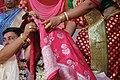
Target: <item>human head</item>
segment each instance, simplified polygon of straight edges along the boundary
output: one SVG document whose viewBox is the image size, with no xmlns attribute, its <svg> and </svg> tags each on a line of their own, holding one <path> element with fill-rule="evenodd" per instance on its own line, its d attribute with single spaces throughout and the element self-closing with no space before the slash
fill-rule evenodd
<svg viewBox="0 0 120 80">
<path fill-rule="evenodd" d="M 17 0 L 4 0 L 4 3 L 7 8 L 12 9 L 10 8 L 15 8 L 17 4 Z"/>
<path fill-rule="evenodd" d="M 9 27 L 11 28 L 7 28 L 7 29 L 3 31 L 2 36 L 3 34 L 3 45 L 5 46 L 11 43 L 20 36 L 20 35 L 23 31 L 19 28 L 13 27 Z"/>
</svg>

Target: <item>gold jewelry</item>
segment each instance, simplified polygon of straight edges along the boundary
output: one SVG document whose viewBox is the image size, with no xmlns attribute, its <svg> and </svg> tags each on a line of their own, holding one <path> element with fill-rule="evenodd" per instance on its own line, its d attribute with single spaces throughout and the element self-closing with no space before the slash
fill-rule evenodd
<svg viewBox="0 0 120 80">
<path fill-rule="evenodd" d="M 59 15 L 59 19 L 61 20 L 62 23 L 64 21 L 64 17 L 62 15 L 60 17 Z"/>
<path fill-rule="evenodd" d="M 65 11 L 64 13 L 66 20 L 69 20 L 69 17 Z"/>
<path fill-rule="evenodd" d="M 45 29 L 49 28 L 50 27 L 52 23 L 50 21 L 45 27 Z"/>
<path fill-rule="evenodd" d="M 29 29 L 33 28 L 31 27 L 33 26 L 29 26 Z"/>
<path fill-rule="evenodd" d="M 28 37 L 26 41 L 29 42 L 30 42 L 30 39 Z"/>
</svg>

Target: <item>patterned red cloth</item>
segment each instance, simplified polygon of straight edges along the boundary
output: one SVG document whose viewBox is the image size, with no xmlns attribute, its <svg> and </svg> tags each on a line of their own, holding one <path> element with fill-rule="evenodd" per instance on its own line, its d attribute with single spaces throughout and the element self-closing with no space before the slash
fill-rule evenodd
<svg viewBox="0 0 120 80">
<path fill-rule="evenodd" d="M 76 43 L 78 46 L 80 50 L 84 56 L 89 66 L 90 66 L 91 56 L 90 47 L 89 40 L 88 31 L 88 27 L 87 29 L 83 29 L 77 34 L 80 36 L 77 36 L 77 40 Z"/>
<path fill-rule="evenodd" d="M 120 79 L 120 71 L 119 73 L 120 67 L 120 13 L 119 13 L 115 15 L 110 17 L 110 18 L 106 20 L 107 25 L 106 28 L 108 39 L 108 75 L 110 78 L 115 80 Z"/>
<path fill-rule="evenodd" d="M 107 24 L 106 29 L 107 34 L 108 46 L 108 76 L 112 79 L 117 80 L 115 79 L 120 79 L 120 71 L 119 73 L 120 67 L 120 58 L 119 60 L 120 56 L 119 54 L 120 52 L 120 13 L 119 13 L 115 15 L 110 17 L 110 18 L 106 20 L 106 26 Z M 90 46 L 88 32 L 88 28 L 86 29 L 82 29 L 78 34 L 76 43 L 84 56 L 88 64 L 90 65 L 91 57 Z M 76 23 L 78 23 L 80 26 L 82 22 L 83 23 L 85 24 L 81 26 L 83 26 L 83 27 L 87 25 L 88 24 L 84 22 L 87 22 L 84 20 L 84 16 L 82 21 L 80 18 L 75 19 Z M 80 1 L 81 0 L 77 0 L 76 6 L 77 5 L 79 5 Z M 120 4 L 120 2 L 117 3 Z"/>
<path fill-rule="evenodd" d="M 56 76 L 56 74 L 59 74 L 60 78 L 58 79 L 63 80 L 71 80 L 69 79 L 74 80 L 96 80 L 96 79 L 91 70 L 87 64 L 82 54 L 78 48 L 75 44 L 70 35 L 66 32 L 62 30 L 58 29 L 56 29 L 49 33 L 49 31 L 47 34 L 44 28 L 44 26 L 40 26 L 39 28 L 40 36 L 40 43 L 42 51 L 42 54 L 44 62 L 45 67 L 43 68 L 45 68 L 45 72 L 47 79 L 47 80 L 51 80 L 52 78 Z"/>
<path fill-rule="evenodd" d="M 106 30 L 107 34 L 108 48 L 108 76 L 112 79 L 117 80 L 115 79 L 120 79 L 120 74 L 119 69 L 120 71 L 120 64 L 119 66 L 120 62 L 120 13 L 119 13 L 115 15 L 110 17 L 110 18 L 106 20 Z M 88 33 L 88 29 L 82 29 L 78 34 L 76 43 L 81 51 L 85 57 L 88 64 L 90 65 L 91 56 L 89 55 L 91 55 L 90 50 L 89 40 L 88 36 L 89 38 Z"/>
</svg>

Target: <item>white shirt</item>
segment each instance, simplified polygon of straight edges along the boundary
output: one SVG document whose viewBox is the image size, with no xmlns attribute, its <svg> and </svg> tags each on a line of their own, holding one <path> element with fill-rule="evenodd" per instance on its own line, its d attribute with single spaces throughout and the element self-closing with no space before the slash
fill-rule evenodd
<svg viewBox="0 0 120 80">
<path fill-rule="evenodd" d="M 0 64 L 0 80 L 19 80 L 19 70 L 17 60 L 16 55 L 14 55 L 3 64 Z M 3 47 L 2 44 L 1 46 L 0 44 L 0 51 Z"/>
</svg>

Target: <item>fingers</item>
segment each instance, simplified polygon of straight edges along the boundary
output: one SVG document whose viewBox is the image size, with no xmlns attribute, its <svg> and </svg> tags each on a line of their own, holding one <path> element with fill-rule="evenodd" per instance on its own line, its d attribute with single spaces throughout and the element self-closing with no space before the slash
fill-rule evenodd
<svg viewBox="0 0 120 80">
<path fill-rule="evenodd" d="M 41 23 L 45 25 L 45 28 L 47 32 L 50 32 L 55 28 L 50 20 L 51 19 L 46 20 L 43 22 Z"/>
<path fill-rule="evenodd" d="M 30 32 L 35 32 L 37 29 L 37 27 L 35 26 L 30 25 L 29 28 Z"/>
<path fill-rule="evenodd" d="M 53 17 L 49 19 L 44 21 L 43 24 L 46 24 L 45 29 L 48 31 L 50 31 L 56 28 L 56 26 L 58 26 L 59 25 L 61 21 L 58 16 L 54 16 L 56 17 Z"/>
<path fill-rule="evenodd" d="M 33 30 L 37 30 L 37 27 L 32 25 L 31 26 L 30 24 L 29 29 Z"/>
<path fill-rule="evenodd" d="M 48 29 L 51 25 L 53 23 L 49 22 L 45 27 L 45 29 Z"/>
<path fill-rule="evenodd" d="M 30 11 L 29 14 L 29 15 L 34 17 L 38 19 L 39 19 L 39 17 L 34 11 Z"/>
<path fill-rule="evenodd" d="M 37 31 L 38 29 L 35 23 L 33 22 L 28 23 L 25 27 L 25 28 L 24 32 L 29 34 L 29 33 Z"/>
<path fill-rule="evenodd" d="M 37 25 L 33 22 L 31 22 L 27 24 L 28 28 L 31 29 L 37 29 Z"/>
<path fill-rule="evenodd" d="M 43 24 L 47 24 L 51 21 L 50 20 L 51 19 L 46 20 L 40 23 Z"/>
</svg>

